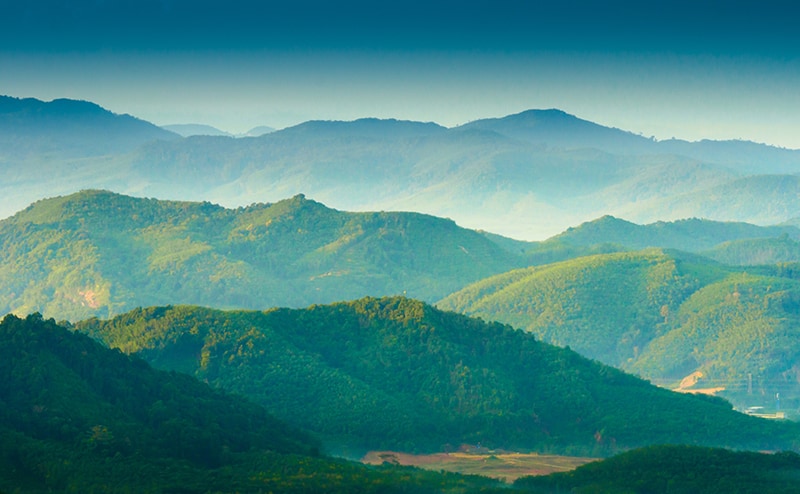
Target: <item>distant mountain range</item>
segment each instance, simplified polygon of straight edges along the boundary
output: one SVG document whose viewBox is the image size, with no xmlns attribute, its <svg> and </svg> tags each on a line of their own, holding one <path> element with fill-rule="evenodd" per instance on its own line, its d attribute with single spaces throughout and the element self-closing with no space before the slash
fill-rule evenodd
<svg viewBox="0 0 800 494">
<path fill-rule="evenodd" d="M 656 141 L 628 132 L 595 124 L 557 110 L 531 110 L 502 118 L 480 120 L 450 129 L 430 123 L 369 119 L 347 122 L 313 121 L 248 140 L 205 135 L 184 138 L 131 117 L 115 115 L 89 103 L 58 100 L 49 103 L 5 97 L 5 140 L 0 149 L 0 165 L 9 179 L 0 188 L 7 200 L 0 215 L 9 215 L 45 195 L 64 194 L 87 188 L 103 188 L 130 194 L 188 200 L 210 200 L 230 207 L 280 199 L 302 193 L 344 210 L 412 210 L 452 218 L 460 224 L 523 239 L 542 239 L 577 224 L 609 213 L 639 223 L 695 217 L 773 225 L 797 217 L 800 210 L 800 152 L 743 141 Z"/>
<path fill-rule="evenodd" d="M 260 126 L 254 128 L 243 134 L 233 134 L 221 130 L 212 126 L 203 124 L 173 124 L 171 125 L 163 125 L 162 128 L 169 131 L 184 137 L 199 136 L 214 136 L 237 137 L 258 137 L 275 131 L 274 127 Z"/>
<path fill-rule="evenodd" d="M 160 139 L 173 140 L 180 136 L 147 122 L 128 115 L 116 115 L 91 102 L 62 99 L 45 102 L 31 98 L 22 99 L 0 96 L 0 159 L 11 162 L 16 159 L 34 160 L 38 159 L 73 158 L 112 154 L 120 154 L 132 151 L 145 143 Z"/>
</svg>

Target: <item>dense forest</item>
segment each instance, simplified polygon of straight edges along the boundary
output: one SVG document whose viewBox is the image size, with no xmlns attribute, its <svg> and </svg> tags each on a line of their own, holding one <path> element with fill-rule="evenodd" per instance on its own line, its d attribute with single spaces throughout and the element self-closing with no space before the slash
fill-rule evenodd
<svg viewBox="0 0 800 494">
<path fill-rule="evenodd" d="M 769 454 L 687 446 L 654 446 L 630 451 L 604 461 L 588 464 L 570 472 L 553 474 L 548 476 L 519 478 L 514 485 L 538 494 L 574 493 L 615 494 L 789 494 L 797 492 L 797 483 L 800 478 L 800 456 L 794 453 Z"/>
<path fill-rule="evenodd" d="M 0 324 L 0 492 L 18 493 L 76 492 L 89 493 L 194 493 L 217 492 L 446 493 L 485 492 L 497 485 L 493 480 L 390 466 L 370 467 L 320 455 L 318 440 L 268 414 L 264 409 L 244 399 L 215 390 L 187 375 L 154 370 L 144 361 L 107 348 L 85 336 L 65 329 L 35 313 L 23 319 L 8 314 Z"/>
<path fill-rule="evenodd" d="M 629 447 L 663 443 L 679 443 L 763 449 L 798 448 L 798 424 L 762 420 L 735 413 L 724 399 L 675 394 L 564 349 L 540 342 L 533 335 L 507 326 L 436 309 L 419 301 L 396 297 L 314 306 L 302 310 L 224 311 L 185 306 L 138 309 L 108 320 L 89 319 L 73 327 L 129 354 L 139 355 L 158 367 L 191 373 L 212 385 L 247 396 L 286 422 L 319 433 L 328 444 L 360 450 L 396 448 L 406 451 L 442 451 L 466 443 L 498 448 L 604 456 Z"/>
</svg>

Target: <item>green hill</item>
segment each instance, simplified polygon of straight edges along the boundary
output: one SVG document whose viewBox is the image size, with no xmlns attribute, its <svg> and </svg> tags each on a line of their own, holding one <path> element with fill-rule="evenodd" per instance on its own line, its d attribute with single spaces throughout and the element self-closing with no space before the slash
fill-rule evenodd
<svg viewBox="0 0 800 494">
<path fill-rule="evenodd" d="M 497 235 L 483 234 L 511 252 L 523 254 L 530 265 L 548 264 L 590 255 L 643 249 L 652 247 L 673 249 L 702 254 L 726 264 L 744 265 L 765 264 L 794 261 L 792 240 L 800 239 L 800 229 L 790 225 L 762 226 L 738 222 L 724 222 L 694 218 L 671 221 L 661 221 L 642 225 L 611 216 L 606 215 L 597 219 L 582 223 L 546 240 L 538 242 L 526 242 L 514 241 Z M 779 240 L 787 245 L 778 247 Z"/>
<path fill-rule="evenodd" d="M 108 349 L 84 335 L 69 331 L 36 314 L 20 319 L 9 314 L 0 323 L 0 492 L 171 493 L 243 492 L 418 493 L 476 492 L 497 484 L 492 480 L 385 466 L 374 468 L 318 455 L 319 441 L 265 413 L 264 409 L 244 399 L 215 390 L 187 375 L 154 370 L 145 361 Z"/>
<path fill-rule="evenodd" d="M 624 453 L 612 458 L 580 467 L 572 472 L 560 473 L 539 477 L 527 477 L 516 480 L 515 486 L 538 494 L 551 494 L 563 492 L 589 492 L 599 494 L 647 493 L 652 494 L 789 494 L 797 491 L 797 480 L 800 475 L 800 456 L 793 453 L 768 454 L 686 446 L 654 446 Z"/>
<path fill-rule="evenodd" d="M 705 255 L 724 264 L 745 266 L 750 265 L 761 265 L 785 263 L 795 263 L 800 262 L 800 242 L 786 235 L 775 238 L 766 238 L 735 240 L 723 243 L 703 253 Z"/>
<path fill-rule="evenodd" d="M 548 265 L 513 271 L 483 280 L 447 297 L 438 304 L 442 308 L 503 322 L 528 331 L 547 342 L 569 346 L 580 353 L 669 386 L 676 386 L 682 378 L 698 371 L 704 375 L 695 388 L 725 388 L 724 395 L 741 407 L 766 406 L 774 409 L 776 393 L 781 393 L 785 410 L 796 411 L 800 406 L 800 381 L 795 362 L 800 350 L 798 343 L 800 280 L 793 265 L 765 266 L 744 271 L 740 268 L 727 267 L 702 257 L 660 250 L 647 250 L 585 257 Z"/>
<path fill-rule="evenodd" d="M 600 244 L 614 244 L 630 250 L 636 250 L 653 247 L 678 249 L 690 252 L 700 252 L 715 248 L 723 243 L 747 239 L 777 238 L 782 237 L 800 238 L 800 229 L 790 226 L 773 226 L 767 227 L 738 222 L 724 222 L 693 218 L 668 222 L 661 221 L 644 225 L 640 225 L 610 216 L 605 216 L 596 220 L 579 225 L 551 238 L 547 242 L 577 247 L 587 247 Z"/>
<path fill-rule="evenodd" d="M 523 265 L 522 257 L 507 251 L 476 232 L 460 228 L 451 221 L 414 213 L 350 213 L 333 210 L 300 196 L 273 204 L 257 204 L 233 210 L 210 204 L 142 199 L 100 191 L 85 191 L 77 194 L 40 201 L 0 224 L 0 311 L 23 314 L 35 311 L 58 318 L 71 319 L 118 314 L 137 306 L 177 303 L 198 304 L 220 307 L 261 308 L 276 306 L 301 306 L 369 295 L 409 294 L 431 302 L 478 279 Z"/>
<path fill-rule="evenodd" d="M 367 449 L 400 449 L 406 451 L 439 451 L 465 443 L 497 448 L 599 454 L 642 445 L 664 443 L 700 444 L 765 449 L 794 447 L 800 431 L 795 424 L 770 422 L 736 413 L 722 400 L 673 393 L 563 349 L 542 343 L 531 335 L 509 327 L 439 310 L 406 298 L 366 299 L 298 310 L 276 309 L 264 312 L 229 312 L 185 306 L 139 309 L 106 321 L 92 319 L 75 324 L 75 328 L 126 352 L 141 356 L 158 367 L 188 372 L 213 385 L 249 397 L 280 418 L 323 435 L 327 443 Z"/>
</svg>

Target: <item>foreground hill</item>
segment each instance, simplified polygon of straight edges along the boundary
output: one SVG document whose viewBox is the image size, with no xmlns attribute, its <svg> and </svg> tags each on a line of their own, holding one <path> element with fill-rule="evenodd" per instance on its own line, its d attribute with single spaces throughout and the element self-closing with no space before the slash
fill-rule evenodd
<svg viewBox="0 0 800 494">
<path fill-rule="evenodd" d="M 645 492 L 651 494 L 789 494 L 797 491 L 797 479 L 800 474 L 800 456 L 793 453 L 768 454 L 683 446 L 655 446 L 624 453 L 612 458 L 580 467 L 574 471 L 541 477 L 528 477 L 517 480 L 515 486 L 541 494 L 568 492 L 588 492 L 600 494 L 612 494 Z"/>
<path fill-rule="evenodd" d="M 71 332 L 35 314 L 22 319 L 7 315 L 0 324 L 0 492 L 147 492 L 151 493 L 258 492 L 371 492 L 426 493 L 469 492 L 493 485 L 494 481 L 387 467 L 374 469 L 318 455 L 319 441 L 267 414 L 263 409 L 241 398 L 212 389 L 186 375 L 153 370 L 146 362 L 109 350 L 86 336 Z"/>
<path fill-rule="evenodd" d="M 367 299 L 299 310 L 277 309 L 264 312 L 224 312 L 187 306 L 139 309 L 106 321 L 92 319 L 75 324 L 75 328 L 127 353 L 139 355 L 161 368 L 188 372 L 216 386 L 248 396 L 283 420 L 324 435 L 328 442 L 357 448 L 439 451 L 465 443 L 497 448 L 566 452 L 597 455 L 646 444 L 681 443 L 765 449 L 797 448 L 798 424 L 766 421 L 737 413 L 723 400 L 674 393 L 582 357 L 572 351 L 551 346 L 522 331 L 447 312 L 404 298 Z"/>
<path fill-rule="evenodd" d="M 233 210 L 210 204 L 141 199 L 100 191 L 89 191 L 42 201 L 0 223 L 0 279 L 6 280 L 0 290 L 0 312 L 28 313 L 34 310 L 56 318 L 77 319 L 95 315 L 110 316 L 138 306 L 174 303 L 203 304 L 218 307 L 260 308 L 274 306 L 300 306 L 362 296 L 407 293 L 430 302 L 481 278 L 523 265 L 522 258 L 505 250 L 478 233 L 458 227 L 453 221 L 412 213 L 350 213 L 333 210 L 300 196 L 273 204 L 257 204 Z"/>
<path fill-rule="evenodd" d="M 641 251 L 598 255 L 513 271 L 483 280 L 449 296 L 439 303 L 440 307 L 507 323 L 530 332 L 547 342 L 569 346 L 582 354 L 665 384 L 677 386 L 681 379 L 697 372 L 703 376 L 696 388 L 725 388 L 725 395 L 742 407 L 764 405 L 774 408 L 776 392 L 784 398 L 784 409 L 795 410 L 800 406 L 800 377 L 796 364 L 800 351 L 797 329 L 800 325 L 800 286 L 795 265 L 740 269 L 727 267 L 702 257 L 655 249 Z"/>
</svg>

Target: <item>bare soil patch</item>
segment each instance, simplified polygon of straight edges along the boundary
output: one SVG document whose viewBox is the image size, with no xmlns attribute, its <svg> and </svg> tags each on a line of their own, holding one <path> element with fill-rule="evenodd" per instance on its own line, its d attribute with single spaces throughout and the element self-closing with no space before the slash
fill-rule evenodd
<svg viewBox="0 0 800 494">
<path fill-rule="evenodd" d="M 594 458 L 558 456 L 554 455 L 543 455 L 532 453 L 512 453 L 508 452 L 479 454 L 460 452 L 419 455 L 390 451 L 371 451 L 360 460 L 366 464 L 379 465 L 385 462 L 409 466 L 413 466 L 429 470 L 455 472 L 465 474 L 475 474 L 511 482 L 522 476 L 533 475 L 546 475 L 552 473 L 572 470 L 584 464 L 598 460 Z"/>
</svg>

